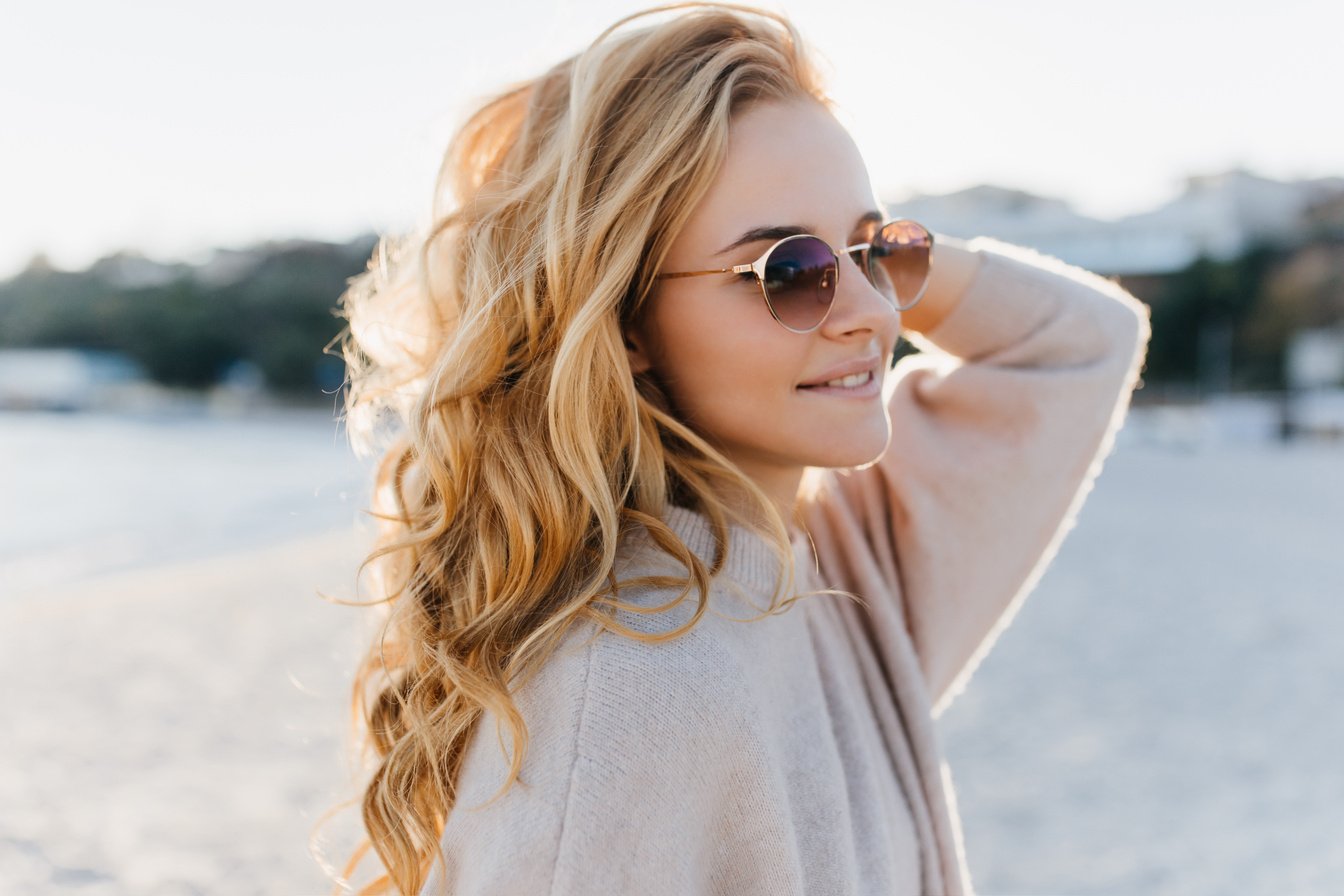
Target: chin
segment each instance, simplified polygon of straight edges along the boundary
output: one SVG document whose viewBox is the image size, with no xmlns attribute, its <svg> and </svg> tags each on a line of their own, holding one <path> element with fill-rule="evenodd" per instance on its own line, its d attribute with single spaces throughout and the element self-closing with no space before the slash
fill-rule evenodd
<svg viewBox="0 0 1344 896">
<path fill-rule="evenodd" d="M 810 466 L 834 468 L 859 468 L 869 466 L 881 458 L 889 442 L 889 434 L 884 434 L 881 439 L 868 439 L 861 442 L 853 442 L 839 449 L 825 453 L 824 459 L 820 458 Z"/>
</svg>

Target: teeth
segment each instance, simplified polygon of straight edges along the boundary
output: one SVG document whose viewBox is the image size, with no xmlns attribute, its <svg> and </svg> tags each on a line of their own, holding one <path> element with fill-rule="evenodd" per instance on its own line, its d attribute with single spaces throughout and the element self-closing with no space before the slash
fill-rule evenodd
<svg viewBox="0 0 1344 896">
<path fill-rule="evenodd" d="M 852 388 L 864 384 L 870 380 L 871 376 L 871 371 L 866 371 L 861 373 L 850 375 L 839 379 L 826 382 L 824 385 L 833 387 Z"/>
</svg>

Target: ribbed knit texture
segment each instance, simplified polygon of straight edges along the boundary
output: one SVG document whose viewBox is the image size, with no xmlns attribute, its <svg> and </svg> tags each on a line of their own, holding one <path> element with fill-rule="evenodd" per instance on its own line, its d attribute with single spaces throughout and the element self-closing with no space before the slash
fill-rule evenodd
<svg viewBox="0 0 1344 896">
<path fill-rule="evenodd" d="M 726 568 L 711 589 L 710 608 L 689 634 L 655 645 L 579 628 L 541 672 L 514 695 L 531 737 L 519 784 L 484 808 L 507 778 L 509 741 L 487 713 L 472 742 L 442 842 L 447 878 L 437 868 L 421 894 L 642 894 L 971 896 L 952 785 L 935 737 L 934 717 L 954 698 L 1053 558 L 1113 445 L 1141 369 L 1149 333 L 1147 308 L 1111 281 L 1018 247 L 981 237 L 966 244 L 981 258 L 975 278 L 951 313 L 928 334 L 908 334 L 924 351 L 900 360 L 887 385 L 894 438 L 880 461 L 861 470 L 823 471 L 793 544 L 798 591 L 835 587 L 858 596 L 861 605 L 839 595 L 807 595 L 783 613 L 743 623 L 767 606 L 778 571 L 771 546 L 745 529 L 732 528 Z M 714 554 L 708 521 L 695 512 L 669 505 L 664 520 L 706 564 Z M 680 571 L 638 536 L 622 546 L 618 577 Z M 659 615 L 622 612 L 618 621 L 641 632 L 662 632 L 684 623 L 696 607 L 696 594 Z M 651 608 L 670 602 L 675 590 L 622 589 L 621 601 Z"/>
</svg>

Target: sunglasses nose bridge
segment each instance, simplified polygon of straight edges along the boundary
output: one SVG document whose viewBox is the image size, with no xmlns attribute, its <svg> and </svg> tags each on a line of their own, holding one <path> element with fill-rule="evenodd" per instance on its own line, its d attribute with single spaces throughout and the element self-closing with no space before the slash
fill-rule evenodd
<svg viewBox="0 0 1344 896">
<path fill-rule="evenodd" d="M 842 257 L 848 258 L 858 274 L 867 279 L 867 253 L 868 243 L 853 247 L 848 247 L 836 254 L 838 266 Z"/>
<path fill-rule="evenodd" d="M 847 331 L 865 329 L 879 330 L 888 325 L 886 318 L 896 318 L 898 310 L 889 298 L 883 295 L 866 271 L 867 245 L 838 253 L 836 269 L 837 283 L 832 300 L 822 323 L 829 327 L 840 327 Z M 840 277 L 841 255 L 847 257 L 854 268 L 853 276 Z"/>
</svg>

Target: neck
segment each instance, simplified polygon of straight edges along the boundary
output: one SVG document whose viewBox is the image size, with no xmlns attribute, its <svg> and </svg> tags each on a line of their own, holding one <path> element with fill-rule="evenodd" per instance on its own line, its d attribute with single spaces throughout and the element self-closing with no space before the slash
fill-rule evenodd
<svg viewBox="0 0 1344 896">
<path fill-rule="evenodd" d="M 805 468 L 800 467 L 783 470 L 778 468 L 764 469 L 750 469 L 740 465 L 741 469 L 764 493 L 783 520 L 791 538 L 801 529 L 798 517 L 798 496 Z M 723 500 L 744 522 L 762 529 L 767 521 L 758 505 L 744 490 L 735 489 L 723 495 Z"/>
</svg>

